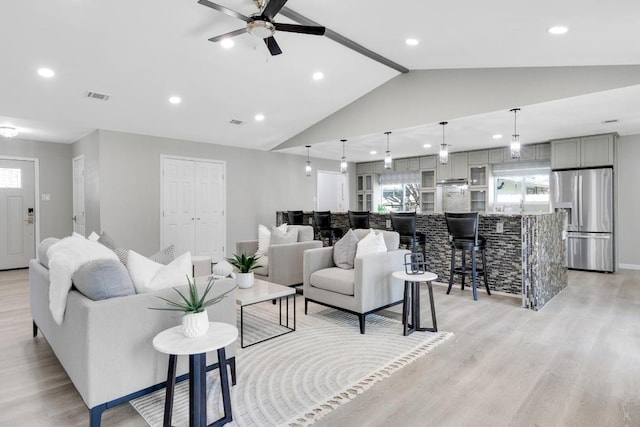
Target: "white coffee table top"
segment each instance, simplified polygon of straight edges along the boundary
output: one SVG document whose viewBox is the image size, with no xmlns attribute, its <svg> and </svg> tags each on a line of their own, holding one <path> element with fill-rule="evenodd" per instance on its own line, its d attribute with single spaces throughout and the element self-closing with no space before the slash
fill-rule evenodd
<svg viewBox="0 0 640 427">
<path fill-rule="evenodd" d="M 259 279 L 255 279 L 253 287 L 247 288 L 236 288 L 236 303 L 241 306 L 262 302 L 294 294 L 297 292 L 294 288 L 273 283 Z"/>
<path fill-rule="evenodd" d="M 392 273 L 393 277 L 404 281 L 415 282 L 427 282 L 435 280 L 438 276 L 434 273 L 430 272 L 425 272 L 421 274 L 408 274 L 404 271 L 397 271 Z"/>
<path fill-rule="evenodd" d="M 178 326 L 165 330 L 156 335 L 153 340 L 153 345 L 155 349 L 165 354 L 182 355 L 187 355 L 204 353 L 225 347 L 235 341 L 238 336 L 238 331 L 236 327 L 227 323 L 217 322 L 210 322 L 209 328 L 206 334 L 202 336 L 193 338 L 186 337 L 182 332 L 182 327 Z"/>
</svg>

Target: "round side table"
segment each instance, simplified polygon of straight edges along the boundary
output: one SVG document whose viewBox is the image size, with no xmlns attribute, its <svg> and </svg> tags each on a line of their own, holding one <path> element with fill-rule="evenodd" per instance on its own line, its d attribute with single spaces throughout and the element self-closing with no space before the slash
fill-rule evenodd
<svg viewBox="0 0 640 427">
<path fill-rule="evenodd" d="M 190 426 L 202 427 L 207 425 L 206 406 L 206 353 L 217 349 L 218 361 L 218 369 L 220 374 L 223 404 L 224 416 L 210 425 L 215 426 L 221 426 L 232 421 L 232 415 L 225 347 L 237 340 L 238 332 L 236 327 L 229 324 L 218 322 L 211 322 L 206 334 L 200 337 L 188 338 L 182 332 L 181 325 L 162 331 L 153 338 L 153 345 L 156 350 L 169 355 L 169 362 L 165 404 L 164 426 L 171 426 L 171 421 L 176 369 L 176 359 L 178 355 L 189 355 L 189 411 Z"/>
<path fill-rule="evenodd" d="M 404 271 L 397 271 L 392 273 L 392 277 L 405 281 L 404 293 L 403 312 L 403 333 L 405 337 L 415 331 L 426 331 L 437 332 L 437 326 L 435 309 L 432 286 L 431 282 L 437 278 L 436 274 L 430 272 L 426 272 L 419 274 L 409 274 Z M 428 287 L 433 328 L 420 327 L 420 282 L 426 282 Z"/>
</svg>

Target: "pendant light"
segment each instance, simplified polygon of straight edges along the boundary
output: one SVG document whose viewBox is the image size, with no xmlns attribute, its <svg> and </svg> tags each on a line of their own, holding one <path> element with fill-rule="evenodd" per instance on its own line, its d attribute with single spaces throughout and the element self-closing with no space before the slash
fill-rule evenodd
<svg viewBox="0 0 640 427">
<path fill-rule="evenodd" d="M 312 169 L 311 164 L 310 157 L 310 151 L 311 145 L 307 145 L 304 147 L 306 147 L 308 151 L 307 160 L 305 164 L 305 170 L 306 176 L 311 176 Z"/>
<path fill-rule="evenodd" d="M 342 156 L 340 164 L 340 171 L 342 174 L 346 174 L 348 166 L 347 161 L 345 154 L 345 144 L 347 140 L 345 139 L 341 139 L 342 145 Z"/>
<path fill-rule="evenodd" d="M 445 126 L 449 123 L 445 121 L 438 123 L 443 126 L 442 127 L 442 141 L 439 154 L 439 158 L 440 164 L 444 164 L 443 165 L 448 163 L 448 147 L 446 143 L 445 142 Z"/>
<path fill-rule="evenodd" d="M 520 111 L 520 108 L 516 108 L 509 110 L 514 113 L 514 132 L 512 136 L 510 147 L 511 153 L 511 157 L 515 159 L 519 159 L 521 152 L 520 137 L 517 131 L 517 112 Z"/>
<path fill-rule="evenodd" d="M 387 149 L 385 153 L 384 164 L 384 169 L 390 170 L 392 167 L 392 159 L 390 150 L 389 145 L 389 136 L 392 132 L 389 131 L 385 132 L 385 133 L 387 137 Z"/>
</svg>

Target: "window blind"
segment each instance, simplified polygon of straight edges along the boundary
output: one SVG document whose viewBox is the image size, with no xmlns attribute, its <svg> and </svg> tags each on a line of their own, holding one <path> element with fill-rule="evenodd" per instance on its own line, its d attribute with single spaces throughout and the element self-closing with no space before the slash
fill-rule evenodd
<svg viewBox="0 0 640 427">
<path fill-rule="evenodd" d="M 414 184 L 420 182 L 420 171 L 408 171 L 406 172 L 385 173 L 379 175 L 379 183 L 383 185 L 406 184 Z"/>
</svg>

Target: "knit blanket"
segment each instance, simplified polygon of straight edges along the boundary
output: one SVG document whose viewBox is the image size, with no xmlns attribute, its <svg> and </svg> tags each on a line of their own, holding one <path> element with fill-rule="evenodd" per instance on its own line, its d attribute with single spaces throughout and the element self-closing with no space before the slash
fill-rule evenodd
<svg viewBox="0 0 640 427">
<path fill-rule="evenodd" d="M 72 285 L 72 277 L 75 272 L 85 264 L 92 261 L 109 259 L 118 260 L 117 255 L 111 250 L 105 246 L 97 242 L 85 239 L 83 236 L 75 235 L 64 238 L 50 247 L 47 251 L 47 256 L 49 260 L 49 274 L 50 278 L 49 299 L 50 310 L 56 323 L 62 324 L 66 307 L 68 293 Z"/>
</svg>

